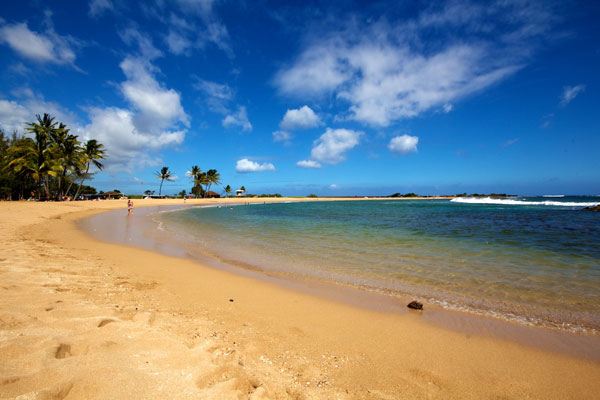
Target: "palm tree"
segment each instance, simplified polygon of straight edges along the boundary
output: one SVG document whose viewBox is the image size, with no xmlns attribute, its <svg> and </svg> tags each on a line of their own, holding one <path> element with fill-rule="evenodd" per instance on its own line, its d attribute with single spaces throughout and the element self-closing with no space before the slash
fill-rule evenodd
<svg viewBox="0 0 600 400">
<path fill-rule="evenodd" d="M 0 156 L 3 160 L 3 168 L 10 171 L 12 177 L 18 178 L 21 196 L 25 187 L 23 182 L 28 182 L 28 192 L 35 191 L 39 199 L 45 191 L 45 199 L 56 198 L 61 199 L 65 194 L 69 194 L 72 187 L 78 179 L 82 178 L 76 197 L 83 186 L 83 182 L 89 175 L 89 169 L 92 164 L 101 169 L 102 165 L 99 160 L 105 157 L 103 147 L 95 141 L 90 141 L 83 147 L 76 135 L 72 135 L 65 124 L 56 122 L 48 113 L 41 116 L 37 114 L 34 122 L 27 124 L 26 131 L 29 135 L 18 139 L 14 137 L 4 154 Z M 12 182 L 10 190 L 13 195 L 17 186 Z M 85 174 L 81 171 L 86 170 Z"/>
<path fill-rule="evenodd" d="M 195 165 L 191 167 L 191 168 L 186 174 L 187 176 L 191 178 L 193 182 L 193 186 L 191 192 L 196 195 L 201 194 L 202 191 L 201 186 L 200 180 L 201 176 L 203 173 L 198 165 Z"/>
<path fill-rule="evenodd" d="M 206 192 L 207 194 L 210 189 L 210 188 L 213 184 L 217 185 L 220 184 L 220 176 L 219 172 L 215 169 L 211 169 L 207 171 L 206 176 L 206 181 L 207 187 Z"/>
<path fill-rule="evenodd" d="M 62 172 L 61 164 L 63 160 L 55 154 L 56 148 L 52 142 L 52 138 L 62 133 L 67 128 L 63 125 L 57 128 L 57 124 L 51 116 L 44 114 L 43 117 L 36 115 L 37 122 L 27 124 L 26 132 L 35 134 L 33 138 L 25 138 L 18 141 L 10 150 L 11 160 L 7 165 L 18 175 L 29 175 L 34 181 L 37 187 L 38 198 L 41 198 L 41 193 L 40 186 L 42 186 L 45 192 L 46 198 L 50 199 L 50 193 L 49 176 L 56 176 Z"/>
<path fill-rule="evenodd" d="M 206 197 L 209 182 L 208 180 L 208 176 L 207 172 L 200 172 L 198 175 L 197 179 L 198 185 L 200 189 L 200 193 L 202 197 Z M 206 190 L 204 187 L 202 186 L 206 186 Z"/>
<path fill-rule="evenodd" d="M 158 171 L 154 174 L 158 177 L 157 178 L 161 180 L 159 191 L 159 196 L 161 196 L 163 182 L 166 180 L 168 181 L 172 181 L 173 180 L 173 176 L 171 172 L 167 166 L 163 166 L 160 171 Z"/>
<path fill-rule="evenodd" d="M 52 158 L 58 162 L 57 187 L 56 194 L 59 200 L 64 196 L 63 185 L 67 183 L 67 174 L 79 172 L 83 163 L 83 151 L 76 136 L 69 133 L 69 129 L 61 122 L 58 127 L 50 132 L 51 143 L 49 149 Z M 71 184 L 74 182 L 71 179 Z M 67 193 L 71 186 L 70 184 Z"/>
<path fill-rule="evenodd" d="M 45 113 L 42 117 L 36 115 L 37 122 L 28 123 L 26 128 L 27 132 L 34 134 L 34 148 L 30 149 L 34 152 L 31 155 L 35 157 L 35 164 L 31 170 L 34 180 L 39 184 L 43 185 L 47 200 L 50 198 L 49 180 L 49 176 L 55 176 L 57 167 L 56 163 L 49 156 L 49 142 L 53 131 L 57 129 L 56 126 L 57 124 L 49 114 Z"/>
<path fill-rule="evenodd" d="M 22 138 L 11 146 L 8 150 L 9 160 L 7 165 L 17 177 L 24 178 L 28 176 L 34 181 L 38 198 L 42 197 L 39 189 L 42 181 L 43 172 L 38 163 L 37 146 L 33 139 L 29 138 Z"/>
<path fill-rule="evenodd" d="M 230 195 L 232 191 L 231 187 L 229 186 L 231 185 L 226 185 L 226 188 L 225 186 L 224 190 L 226 194 L 226 197 L 230 197 Z"/>
<path fill-rule="evenodd" d="M 92 164 L 99 170 L 103 170 L 103 163 L 99 160 L 105 159 L 105 153 L 104 146 L 94 139 L 91 139 L 86 142 L 84 146 L 82 159 L 85 164 L 86 168 L 84 173 L 81 173 L 81 180 L 77 191 L 74 198 L 76 199 L 79 195 L 81 191 L 84 181 L 89 178 L 89 171 Z"/>
</svg>

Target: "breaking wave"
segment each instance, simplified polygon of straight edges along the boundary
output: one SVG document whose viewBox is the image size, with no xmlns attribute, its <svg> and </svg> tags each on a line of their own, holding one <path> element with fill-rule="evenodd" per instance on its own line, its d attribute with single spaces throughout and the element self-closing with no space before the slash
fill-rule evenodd
<svg viewBox="0 0 600 400">
<path fill-rule="evenodd" d="M 532 201 L 513 199 L 499 199 L 487 197 L 483 198 L 463 197 L 451 199 L 451 202 L 474 204 L 491 204 L 502 205 L 525 206 L 553 206 L 576 207 L 589 207 L 599 205 L 600 202 L 580 202 L 558 201 L 552 201 L 548 200 L 544 201 Z"/>
</svg>

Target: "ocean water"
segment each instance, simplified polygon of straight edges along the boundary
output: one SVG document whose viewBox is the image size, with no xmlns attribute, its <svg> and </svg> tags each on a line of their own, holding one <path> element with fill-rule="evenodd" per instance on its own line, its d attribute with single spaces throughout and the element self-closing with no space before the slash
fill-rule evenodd
<svg viewBox="0 0 600 400">
<path fill-rule="evenodd" d="M 398 296 L 410 295 L 448 308 L 489 315 L 524 323 L 595 334 L 600 333 L 600 213 L 581 211 L 582 207 L 600 203 L 600 197 L 565 197 L 553 196 L 536 198 L 431 200 L 312 202 L 219 207 L 189 208 L 157 215 L 163 229 L 185 242 L 191 251 L 239 266 L 298 279 L 318 279 Z"/>
</svg>

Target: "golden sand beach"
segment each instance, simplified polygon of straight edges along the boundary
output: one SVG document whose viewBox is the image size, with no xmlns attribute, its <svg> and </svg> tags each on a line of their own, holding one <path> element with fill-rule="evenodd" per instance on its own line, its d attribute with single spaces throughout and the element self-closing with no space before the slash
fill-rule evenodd
<svg viewBox="0 0 600 400">
<path fill-rule="evenodd" d="M 600 392 L 600 362 L 487 335 L 471 334 L 425 322 L 419 313 L 380 312 L 297 291 L 257 279 L 201 265 L 195 261 L 93 239 L 75 225 L 78 219 L 106 210 L 120 208 L 126 213 L 125 200 L 52 203 L 16 202 L 0 204 L 0 398 L 43 399 L 453 399 L 595 399 Z M 135 200 L 136 208 L 161 204 L 182 204 L 182 200 Z M 232 201 L 234 200 L 189 200 L 187 204 Z M 278 199 L 272 201 L 295 201 L 300 199 Z"/>
</svg>

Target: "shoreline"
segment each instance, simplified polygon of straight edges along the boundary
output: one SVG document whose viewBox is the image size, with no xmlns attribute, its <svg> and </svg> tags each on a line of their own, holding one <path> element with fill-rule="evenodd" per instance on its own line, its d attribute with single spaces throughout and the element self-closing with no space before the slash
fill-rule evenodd
<svg viewBox="0 0 600 400">
<path fill-rule="evenodd" d="M 480 398 L 484 397 L 593 398 L 600 389 L 600 364 L 502 340 L 456 332 L 431 325 L 417 313 L 393 315 L 361 309 L 204 266 L 191 261 L 141 249 L 100 242 L 80 233 L 75 222 L 80 219 L 102 211 L 124 207 L 124 201 L 42 204 L 30 203 L 0 204 L 3 247 L 0 254 L 4 293 L 0 301 L 2 328 L 0 356 L 11 363 L 0 367 L 0 397 L 13 397 L 21 394 L 52 395 L 58 398 L 160 397 L 281 398 Z M 175 201 L 137 201 L 136 207 L 171 203 Z M 215 204 L 210 201 L 197 201 L 192 204 Z"/>
<path fill-rule="evenodd" d="M 208 267 L 276 285 L 283 288 L 351 306 L 377 312 L 404 315 L 410 312 L 405 305 L 415 297 L 407 293 L 389 293 L 370 288 L 314 278 L 296 276 L 224 260 L 218 256 L 189 251 L 180 240 L 172 238 L 170 234 L 157 229 L 158 222 L 153 218 L 157 213 L 174 212 L 191 207 L 218 207 L 226 203 L 216 203 L 202 206 L 184 205 L 147 207 L 132 219 L 123 220 L 116 211 L 109 211 L 95 216 L 79 219 L 76 225 L 93 238 L 104 242 L 140 248 L 161 253 L 168 256 L 191 260 L 199 265 Z M 432 325 L 463 334 L 480 336 L 510 341 L 545 351 L 552 351 L 600 363 L 600 338 L 595 331 L 591 332 L 571 331 L 554 327 L 523 323 L 519 321 L 463 309 L 446 308 L 427 300 L 421 319 Z"/>
</svg>

